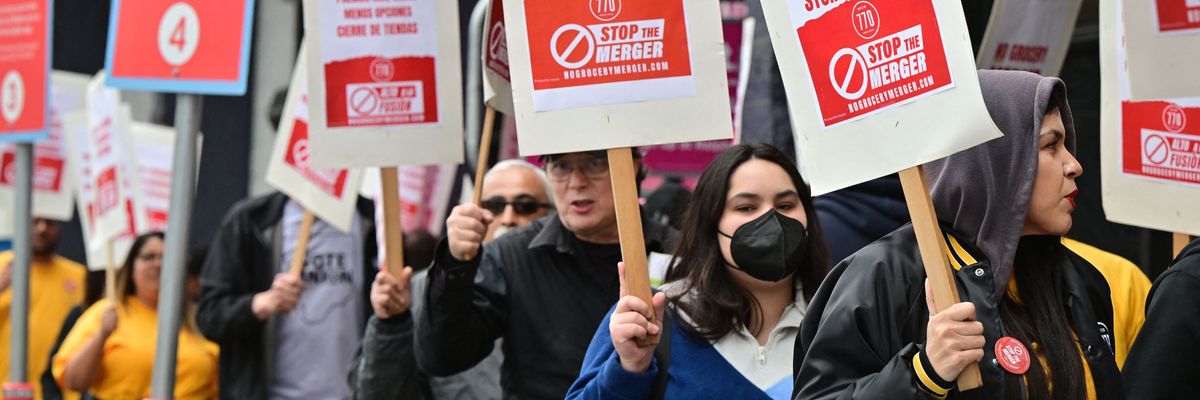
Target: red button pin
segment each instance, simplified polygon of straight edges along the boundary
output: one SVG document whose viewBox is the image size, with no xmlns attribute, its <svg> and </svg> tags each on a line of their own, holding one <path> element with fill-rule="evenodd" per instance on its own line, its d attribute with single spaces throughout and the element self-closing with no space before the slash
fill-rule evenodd
<svg viewBox="0 0 1200 400">
<path fill-rule="evenodd" d="M 1019 341 L 1014 338 L 1005 336 L 999 339 L 995 345 L 995 356 L 1001 366 L 1008 372 L 1019 375 L 1024 374 L 1029 369 L 1031 361 L 1031 355 L 1024 345 Z"/>
</svg>

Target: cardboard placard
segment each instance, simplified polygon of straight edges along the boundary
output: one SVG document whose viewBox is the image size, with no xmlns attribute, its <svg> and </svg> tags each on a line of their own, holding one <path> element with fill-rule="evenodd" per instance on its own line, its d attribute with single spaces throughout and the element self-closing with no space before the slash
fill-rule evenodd
<svg viewBox="0 0 1200 400">
<path fill-rule="evenodd" d="M 948 0 L 919 0 L 904 3 L 863 0 L 763 0 L 764 11 L 785 86 L 796 137 L 797 159 L 816 196 L 935 160 L 1000 136 L 984 105 L 961 3 Z"/>
<path fill-rule="evenodd" d="M 440 237 L 442 233 L 457 169 L 456 165 L 446 164 L 438 165 L 398 166 L 397 176 L 400 205 L 400 221 L 403 232 L 409 232 L 420 230 L 426 230 L 436 237 Z M 367 169 L 364 174 L 362 195 L 375 200 L 377 226 L 383 226 L 382 202 L 380 198 L 381 188 L 380 175 L 376 169 Z M 383 229 L 378 229 L 377 234 L 382 245 Z"/>
<path fill-rule="evenodd" d="M 47 139 L 36 143 L 34 147 L 34 174 L 33 215 L 63 221 L 71 220 L 74 210 L 73 183 L 69 171 L 64 122 L 65 114 L 83 111 L 87 85 L 90 79 L 85 75 L 56 71 L 51 75 L 52 84 L 51 123 L 50 132 Z M 13 182 L 15 178 L 15 145 L 0 145 L 0 205 L 6 209 L 10 209 L 13 198 Z M 1 224 L 12 224 L 10 220 Z"/>
<path fill-rule="evenodd" d="M 732 138 L 732 129 L 721 22 L 717 0 L 621 0 L 587 1 L 526 0 L 503 3 L 520 149 L 522 156 Z"/>
<path fill-rule="evenodd" d="M 302 45 L 289 90 L 266 175 L 266 182 L 282 192 L 327 223 L 344 232 L 349 232 L 356 207 L 358 188 L 362 185 L 363 173 L 362 169 L 312 169 L 309 164 L 310 155 L 307 68 L 304 63 L 306 47 Z"/>
<path fill-rule="evenodd" d="M 101 248 L 109 239 L 131 230 L 136 222 L 129 219 L 133 202 L 132 184 L 130 180 L 132 169 L 128 159 L 130 128 L 132 117 L 128 106 L 120 103 L 118 91 L 105 86 L 104 76 L 99 74 L 89 84 L 87 98 L 87 126 L 90 175 L 84 176 L 95 192 L 88 205 L 94 217 L 94 239 L 90 245 L 92 249 Z"/>
<path fill-rule="evenodd" d="M 1200 235 L 1200 184 L 1200 91 L 1194 97 L 1139 101 L 1131 100 L 1132 56 L 1132 42 L 1123 42 L 1126 24 L 1121 24 L 1124 7 L 1121 0 L 1103 0 L 1101 4 L 1101 162 L 1103 205 L 1106 218 L 1113 222 L 1167 231 Z"/>
<path fill-rule="evenodd" d="M 91 174 L 91 150 L 87 111 L 75 112 L 64 115 L 64 126 L 69 162 L 68 174 L 75 186 L 73 191 L 76 199 L 76 207 L 82 230 L 87 260 L 86 264 L 90 270 L 103 270 L 106 266 L 109 258 L 107 240 L 97 240 L 96 226 L 95 185 L 89 178 Z M 134 237 L 134 227 L 128 226 L 113 239 L 113 260 L 123 260 Z M 127 220 L 134 221 L 132 201 L 129 207 L 125 208 Z"/>
<path fill-rule="evenodd" d="M 109 86 L 123 89 L 164 92 L 226 95 L 245 95 L 249 69 L 250 38 L 253 24 L 254 0 L 114 0 L 111 7 L 105 67 Z"/>
<path fill-rule="evenodd" d="M 482 63 L 484 100 L 486 104 L 507 115 L 512 115 L 514 111 L 513 104 L 507 40 L 502 0 L 491 0 L 487 8 L 483 31 L 482 50 Z"/>
<path fill-rule="evenodd" d="M 1047 76 L 1058 76 L 1065 58 L 1083 0 L 996 0 L 977 58 L 977 66 L 982 69 L 1023 70 Z"/>
<path fill-rule="evenodd" d="M 132 148 L 134 172 L 131 178 L 137 232 L 142 233 L 152 231 L 166 231 L 170 199 L 175 139 L 177 135 L 176 130 L 172 127 L 163 126 L 139 122 L 133 122 L 130 129 Z M 202 137 L 197 134 L 197 161 L 202 147 Z"/>
<path fill-rule="evenodd" d="M 373 5 L 356 2 L 304 0 L 305 29 L 309 33 L 307 61 L 309 75 L 310 115 L 311 166 L 315 168 L 347 168 L 447 162 L 462 162 L 462 98 L 457 3 L 437 0 L 416 0 L 383 5 Z"/>
<path fill-rule="evenodd" d="M 52 17 L 53 1 L 47 0 L 6 1 L 0 9 L 0 62 L 0 142 L 18 141 L 27 142 L 45 138 L 50 128 L 50 85 Z"/>
<path fill-rule="evenodd" d="M 1121 2 L 1125 35 L 1131 100 L 1138 101 L 1193 97 L 1200 96 L 1200 82 L 1195 71 L 1200 70 L 1200 0 L 1148 0 Z"/>
</svg>

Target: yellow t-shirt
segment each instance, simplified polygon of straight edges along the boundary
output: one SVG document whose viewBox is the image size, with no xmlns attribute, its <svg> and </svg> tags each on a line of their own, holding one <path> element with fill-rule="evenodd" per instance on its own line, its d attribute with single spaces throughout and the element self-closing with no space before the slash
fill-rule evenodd
<svg viewBox="0 0 1200 400">
<path fill-rule="evenodd" d="M 57 338 L 64 319 L 71 309 L 82 302 L 84 296 L 86 271 L 84 267 L 63 257 L 55 256 L 49 263 L 34 262 L 30 267 L 30 280 L 27 361 L 27 381 L 34 386 L 36 399 L 42 399 L 40 379 L 46 368 L 51 350 Z M 11 288 L 0 293 L 0 374 L 7 383 L 9 370 L 10 330 L 10 316 L 12 297 Z M 11 251 L 0 253 L 0 270 L 6 268 L 15 255 Z"/>
<path fill-rule="evenodd" d="M 127 296 L 118 311 L 118 323 L 116 329 L 104 344 L 100 368 L 90 389 L 91 393 L 98 398 L 109 400 L 138 400 L 149 397 L 155 350 L 157 322 L 156 311 L 132 296 Z M 218 346 L 186 328 L 181 328 L 179 337 L 176 369 L 175 400 L 217 399 Z M 109 306 L 108 300 L 101 300 L 84 312 L 63 343 L 53 360 L 52 369 L 54 378 L 62 385 L 63 375 L 69 361 L 100 329 L 102 315 Z"/>
</svg>

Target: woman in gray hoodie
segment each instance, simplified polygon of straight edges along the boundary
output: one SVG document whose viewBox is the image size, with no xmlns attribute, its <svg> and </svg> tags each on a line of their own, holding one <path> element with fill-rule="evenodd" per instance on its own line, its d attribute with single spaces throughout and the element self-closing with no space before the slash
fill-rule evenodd
<svg viewBox="0 0 1200 400">
<path fill-rule="evenodd" d="M 1105 277 L 1086 261 L 1060 243 L 1071 226 L 1077 177 L 1084 171 L 1073 155 L 1075 132 L 1062 81 L 1021 72 L 980 71 L 979 76 L 987 108 L 1005 136 L 926 165 L 925 174 L 944 234 L 943 243 L 962 302 L 934 315 L 929 309 L 926 279 L 912 227 L 906 225 L 845 259 L 831 272 L 811 302 L 796 342 L 794 399 L 894 399 L 927 398 L 982 399 L 1122 399 L 1121 378 L 1114 360 L 1113 332 L 1114 309 Z M 965 367 L 978 361 L 984 386 L 960 393 L 952 384 Z"/>
</svg>

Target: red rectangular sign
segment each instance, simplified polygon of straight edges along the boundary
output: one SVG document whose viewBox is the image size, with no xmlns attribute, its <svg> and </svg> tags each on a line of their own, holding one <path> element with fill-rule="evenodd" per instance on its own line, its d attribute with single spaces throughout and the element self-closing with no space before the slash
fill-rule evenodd
<svg viewBox="0 0 1200 400">
<path fill-rule="evenodd" d="M 244 94 L 253 0 L 123 0 L 114 0 L 111 13 L 106 66 L 110 86 L 119 88 L 213 94 Z"/>
<path fill-rule="evenodd" d="M 312 183 L 331 196 L 340 198 L 346 187 L 346 182 L 348 178 L 348 169 L 313 170 L 308 163 L 309 156 L 308 123 L 296 117 L 287 149 L 284 154 L 284 162 L 289 166 L 304 176 Z"/>
<path fill-rule="evenodd" d="M 1200 31 L 1200 0 L 1155 0 L 1155 4 L 1157 15 L 1157 21 L 1158 31 L 1164 33 Z"/>
<path fill-rule="evenodd" d="M 485 66 L 505 79 L 510 80 L 507 43 L 503 10 L 503 4 L 502 0 L 492 0 L 491 8 L 489 16 L 489 20 L 485 28 L 490 30 L 488 36 L 487 50 L 485 53 Z"/>
<path fill-rule="evenodd" d="M 805 56 L 824 126 L 828 127 L 915 100 L 919 97 L 954 87 L 932 0 L 896 1 L 864 0 L 804 0 L 802 5 L 790 5 L 791 19 Z"/>
<path fill-rule="evenodd" d="M 44 136 L 49 130 L 48 112 L 49 32 L 48 27 L 50 23 L 49 10 L 50 2 L 46 0 L 0 0 L 0 140 L 36 140 Z"/>
<path fill-rule="evenodd" d="M 1200 185 L 1200 107 L 1182 107 L 1165 101 L 1131 102 L 1122 102 L 1122 171 L 1127 174 L 1185 184 Z"/>
</svg>

